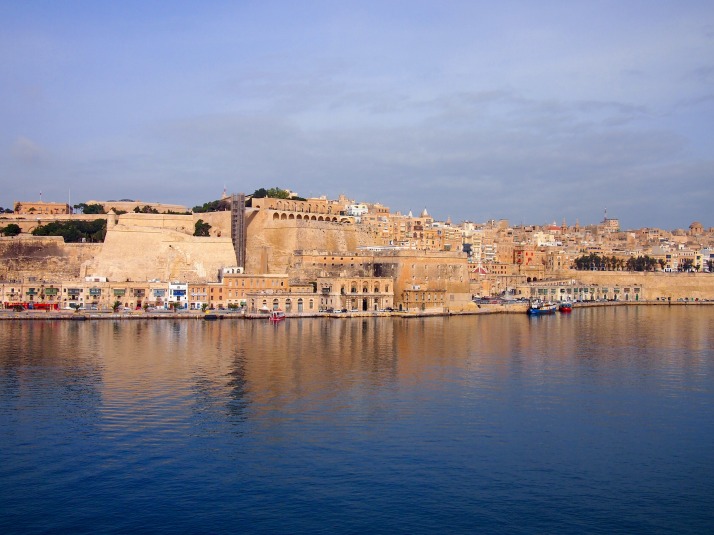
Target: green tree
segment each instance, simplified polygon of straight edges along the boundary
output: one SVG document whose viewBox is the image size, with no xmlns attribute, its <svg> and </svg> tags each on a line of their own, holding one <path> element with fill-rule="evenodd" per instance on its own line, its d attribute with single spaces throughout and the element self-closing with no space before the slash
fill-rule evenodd
<svg viewBox="0 0 714 535">
<path fill-rule="evenodd" d="M 711 260 L 705 260 L 705 265 L 706 265 L 709 272 L 710 273 L 714 273 L 714 260 L 709 259 Z"/>
<path fill-rule="evenodd" d="M 275 198 L 282 199 L 307 200 L 301 197 L 293 196 L 292 197 L 289 191 L 276 187 L 268 189 L 262 188 L 257 189 L 250 197 L 253 198 Z"/>
<path fill-rule="evenodd" d="M 115 313 L 118 312 L 119 309 L 122 305 L 120 301 L 118 300 L 117 300 L 113 303 L 112 307 L 112 311 Z"/>
<path fill-rule="evenodd" d="M 685 258 L 678 266 L 678 270 L 681 271 L 685 272 L 690 270 L 693 269 L 694 262 L 693 259 L 689 258 Z"/>
<path fill-rule="evenodd" d="M 158 214 L 160 212 L 156 209 L 155 209 L 148 205 L 144 205 L 142 208 L 136 207 L 135 206 L 134 213 L 154 214 Z"/>
<path fill-rule="evenodd" d="M 0 233 L 1 233 L 5 236 L 18 236 L 21 232 L 21 228 L 16 223 L 12 223 L 0 229 Z"/>
<path fill-rule="evenodd" d="M 655 271 L 658 264 L 656 259 L 647 255 L 642 256 L 631 257 L 627 260 L 626 265 L 627 269 L 631 271 Z"/>
<path fill-rule="evenodd" d="M 62 236 L 67 243 L 75 243 L 84 241 L 95 242 L 103 242 L 106 234 L 106 220 L 99 219 L 92 221 L 80 221 L 76 220 L 66 221 L 54 221 L 47 224 L 36 227 L 31 233 L 36 236 Z"/>
<path fill-rule="evenodd" d="M 86 215 L 97 214 L 102 214 L 106 213 L 103 205 L 95 203 L 89 204 L 84 203 L 80 203 L 72 206 L 77 210 Z"/>
<path fill-rule="evenodd" d="M 195 213 L 201 213 L 221 211 L 230 211 L 230 199 L 222 199 L 204 203 L 203 205 L 198 206 L 194 206 L 192 210 Z"/>
<path fill-rule="evenodd" d="M 194 236 L 205 237 L 210 236 L 211 225 L 205 222 L 201 219 L 196 221 L 195 226 Z"/>
</svg>

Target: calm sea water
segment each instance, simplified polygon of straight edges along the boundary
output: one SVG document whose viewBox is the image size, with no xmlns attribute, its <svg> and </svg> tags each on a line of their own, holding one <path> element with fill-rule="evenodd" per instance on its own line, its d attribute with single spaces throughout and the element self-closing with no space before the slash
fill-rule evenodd
<svg viewBox="0 0 714 535">
<path fill-rule="evenodd" d="M 641 307 L 580 310 L 554 317 L 494 316 L 417 319 L 290 319 L 278 325 L 254 321 L 190 321 L 0 322 L 0 533 L 250 532 L 261 533 L 712 533 L 714 516 L 714 307 Z"/>
</svg>

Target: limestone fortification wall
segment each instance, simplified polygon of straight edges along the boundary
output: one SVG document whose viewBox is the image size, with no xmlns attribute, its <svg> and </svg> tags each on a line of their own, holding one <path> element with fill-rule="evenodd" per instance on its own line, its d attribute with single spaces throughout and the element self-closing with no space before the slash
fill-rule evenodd
<svg viewBox="0 0 714 535">
<path fill-rule="evenodd" d="M 104 244 L 65 244 L 60 237 L 43 238 L 24 235 L 14 238 L 2 238 L 0 252 L 4 261 L 0 274 L 7 279 L 35 276 L 49 280 L 72 280 L 89 276 L 106 277 L 111 281 L 139 280 L 216 281 L 220 268 L 235 265 L 236 260 L 231 237 L 229 211 L 187 215 L 126 213 L 119 216 L 108 216 L 108 229 Z M 371 244 L 369 235 L 355 226 L 324 222 L 282 221 L 273 220 L 271 210 L 248 210 L 246 215 L 247 231 L 247 272 L 252 273 L 286 273 L 294 250 L 307 249 L 326 249 L 337 252 L 355 251 L 359 246 Z M 194 237 L 195 222 L 200 219 L 211 225 L 210 237 Z"/>
<path fill-rule="evenodd" d="M 193 281 L 216 280 L 220 268 L 236 264 L 230 229 L 230 212 L 211 212 L 188 215 L 143 214 L 124 214 L 116 218 L 116 224 L 110 224 L 102 251 L 87 268 L 87 275 L 104 276 L 112 280 L 150 280 L 156 278 L 163 280 L 189 280 Z M 246 272 L 251 273 L 286 273 L 294 250 L 311 249 L 325 249 L 345 253 L 371 243 L 369 234 L 354 226 L 323 222 L 287 220 L 274 220 L 270 210 L 248 210 L 246 214 L 247 234 Z M 195 223 L 200 219 L 211 225 L 210 238 L 192 236 Z"/>
<path fill-rule="evenodd" d="M 30 233 L 39 226 L 58 221 L 93 221 L 99 219 L 107 219 L 107 214 L 92 214 L 88 215 L 80 214 L 66 215 L 68 214 L 44 214 L 35 216 L 24 214 L 7 214 L 2 218 L 0 218 L 0 226 L 5 226 L 11 223 L 17 224 L 24 233 Z"/>
<path fill-rule="evenodd" d="M 126 227 L 160 229 L 170 230 L 188 235 L 193 236 L 196 222 L 200 220 L 211 225 L 210 237 L 230 237 L 231 225 L 230 212 L 224 211 L 220 212 L 199 213 L 186 215 L 180 214 L 153 214 L 131 213 L 110 217 L 108 227 L 110 229 L 117 225 Z"/>
<path fill-rule="evenodd" d="M 681 298 L 698 299 L 714 299 L 714 273 L 675 273 L 653 272 L 635 272 L 579 271 L 571 270 L 559 272 L 559 277 L 574 279 L 590 285 L 597 285 L 606 287 L 623 286 L 643 286 L 645 299 L 651 300 L 671 297 L 673 301 Z"/>
<path fill-rule="evenodd" d="M 101 250 L 102 244 L 89 243 L 85 244 L 66 244 L 62 237 L 38 237 L 22 235 L 15 237 L 0 238 L 0 280 L 26 280 L 32 277 L 50 282 L 58 282 L 68 280 L 78 280 L 82 275 L 82 265 L 97 255 Z"/>
<path fill-rule="evenodd" d="M 157 279 L 164 281 L 217 281 L 220 268 L 235 265 L 235 254 L 230 237 L 195 237 L 182 232 L 170 229 L 145 226 L 137 226 L 120 223 L 109 230 L 102 248 L 96 258 L 86 266 L 86 275 L 106 277 L 111 281 L 128 280 L 143 281 Z"/>
<path fill-rule="evenodd" d="M 211 225 L 210 232 L 210 237 L 218 237 L 231 238 L 231 213 L 228 211 L 217 212 L 197 213 L 192 215 L 191 232 L 192 234 L 195 229 L 195 224 L 199 219 Z"/>
<path fill-rule="evenodd" d="M 137 208 L 141 209 L 146 206 L 148 206 L 160 212 L 167 212 L 169 211 L 181 213 L 189 211 L 186 206 L 174 204 L 166 204 L 154 202 L 143 202 L 139 200 L 129 201 L 104 201 L 90 200 L 85 203 L 89 205 L 96 204 L 102 205 L 106 211 L 112 210 L 119 211 L 132 212 Z"/>
<path fill-rule="evenodd" d="M 293 251 L 314 249 L 348 253 L 362 246 L 373 245 L 370 235 L 360 228 L 353 225 L 328 222 L 293 220 L 275 220 L 272 216 L 273 212 L 268 210 L 254 210 L 247 213 L 247 251 L 246 272 L 251 273 L 287 273 Z"/>
</svg>

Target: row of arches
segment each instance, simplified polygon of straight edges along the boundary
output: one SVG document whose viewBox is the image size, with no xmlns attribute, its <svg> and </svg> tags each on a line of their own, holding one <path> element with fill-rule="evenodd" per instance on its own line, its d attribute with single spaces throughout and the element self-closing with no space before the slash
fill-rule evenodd
<svg viewBox="0 0 714 535">
<path fill-rule="evenodd" d="M 256 302 L 256 299 L 251 299 L 251 311 L 255 312 L 259 309 L 264 311 L 270 309 L 275 310 L 282 309 L 287 313 L 296 312 L 300 313 L 305 312 L 311 312 L 315 311 L 315 300 L 312 298 L 308 299 L 298 298 L 275 298 L 271 301 L 266 299 Z"/>
<path fill-rule="evenodd" d="M 349 293 L 354 294 L 358 293 L 360 286 L 356 281 L 352 281 L 349 286 Z M 361 286 L 361 293 L 366 294 L 370 293 L 369 286 L 368 288 L 369 282 L 363 282 Z M 380 293 L 380 283 L 374 283 L 373 289 L 373 293 Z M 344 284 L 341 287 L 341 294 L 347 294 L 347 288 Z M 390 285 L 386 284 L 384 288 L 384 292 L 388 294 Z"/>
<path fill-rule="evenodd" d="M 273 209 L 280 210 L 324 214 L 332 214 L 332 206 L 327 206 L 322 204 L 299 201 L 287 201 L 279 200 L 274 202 Z"/>
<path fill-rule="evenodd" d="M 300 214 L 281 212 L 273 212 L 273 220 L 294 220 L 315 221 L 319 221 L 339 223 L 344 223 L 349 222 L 349 219 L 343 218 L 339 218 L 336 216 L 331 216 Z"/>
</svg>

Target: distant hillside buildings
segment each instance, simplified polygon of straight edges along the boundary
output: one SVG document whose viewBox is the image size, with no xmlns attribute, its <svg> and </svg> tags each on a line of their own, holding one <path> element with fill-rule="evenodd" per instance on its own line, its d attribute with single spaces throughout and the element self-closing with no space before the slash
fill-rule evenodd
<svg viewBox="0 0 714 535">
<path fill-rule="evenodd" d="M 235 215 L 228 212 L 187 213 L 184 206 L 136 201 L 87 201 L 104 207 L 106 214 L 76 216 L 67 203 L 19 202 L 5 219 L 17 222 L 24 232 L 15 238 L 0 238 L 0 252 L 7 261 L 0 288 L 4 304 L 49 303 L 62 309 L 72 305 L 106 308 L 118 303 L 127 308 L 180 306 L 191 309 L 236 307 L 256 311 L 278 307 L 295 312 L 316 312 L 329 309 L 371 311 L 390 308 L 418 312 L 461 310 L 471 306 L 473 296 L 492 295 L 527 297 L 552 293 L 557 298 L 615 298 L 640 299 L 665 297 L 666 287 L 652 280 L 646 283 L 625 279 L 627 260 L 640 256 L 652 257 L 657 271 L 664 273 L 714 271 L 714 230 L 694 221 L 688 228 L 669 231 L 653 228 L 621 231 L 619 220 L 606 217 L 599 224 L 584 226 L 578 224 L 511 225 L 507 220 L 492 220 L 482 223 L 434 220 L 425 207 L 418 215 L 393 213 L 384 204 L 357 202 L 342 195 L 333 201 L 324 197 L 305 199 L 249 198 L 243 214 L 247 233 L 245 265 L 236 266 L 232 240 Z M 19 245 L 39 222 L 75 217 L 108 219 L 107 239 L 86 255 L 82 244 L 61 248 L 52 240 L 24 249 Z M 606 258 L 608 268 L 622 273 L 620 279 L 603 285 L 584 286 L 561 281 L 583 279 L 584 273 L 573 271 L 574 259 L 589 255 Z M 207 238 L 192 235 L 198 219 L 211 230 Z"/>
</svg>

